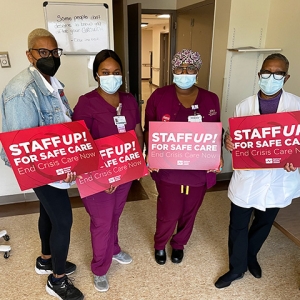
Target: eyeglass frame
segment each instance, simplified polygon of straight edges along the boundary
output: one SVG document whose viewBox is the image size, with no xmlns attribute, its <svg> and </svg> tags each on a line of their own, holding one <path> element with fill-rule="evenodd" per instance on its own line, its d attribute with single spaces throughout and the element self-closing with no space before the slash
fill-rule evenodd
<svg viewBox="0 0 300 300">
<path fill-rule="evenodd" d="M 198 70 L 194 65 L 190 65 L 186 67 L 183 67 L 179 66 L 174 68 L 173 73 L 177 75 L 179 75 L 183 74 L 183 71 L 186 70 L 186 73 L 190 75 L 197 74 Z M 189 73 L 188 70 L 188 68 L 190 68 L 194 69 L 193 73 Z M 181 69 L 181 73 L 176 73 L 176 69 Z"/>
<path fill-rule="evenodd" d="M 44 48 L 40 48 L 38 49 L 34 48 L 30 48 L 29 51 L 34 50 L 36 50 L 42 58 L 48 58 L 50 55 L 54 57 L 58 58 L 62 55 L 63 51 L 63 49 L 61 48 L 55 48 L 51 50 Z M 49 51 L 48 56 L 45 56 L 41 55 L 40 51 Z M 60 55 L 58 52 L 58 55 L 54 55 L 53 52 L 54 51 L 60 51 Z"/>
<path fill-rule="evenodd" d="M 276 80 L 282 80 L 287 74 L 288 73 L 283 71 L 275 72 L 271 72 L 267 70 L 260 70 L 259 74 L 261 78 L 266 79 L 270 78 L 271 75 L 273 75 L 273 78 Z M 281 76 L 281 78 L 277 78 L 274 76 Z M 266 73 L 261 73 L 263 72 L 268 72 Z M 282 74 L 277 74 L 280 73 Z"/>
</svg>

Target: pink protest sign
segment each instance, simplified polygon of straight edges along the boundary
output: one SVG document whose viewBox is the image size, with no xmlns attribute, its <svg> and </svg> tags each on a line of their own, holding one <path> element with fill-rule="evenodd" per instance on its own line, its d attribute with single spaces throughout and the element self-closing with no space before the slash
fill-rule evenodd
<svg viewBox="0 0 300 300">
<path fill-rule="evenodd" d="M 220 161 L 222 130 L 222 124 L 219 122 L 150 122 L 149 127 L 148 154 L 148 160 L 151 168 L 166 169 L 206 170 L 218 168 Z"/>
<path fill-rule="evenodd" d="M 99 164 L 100 168 L 96 171 L 81 175 L 82 178 L 76 180 L 77 186 L 81 197 L 85 197 L 105 190 L 111 186 L 118 186 L 121 184 L 137 179 L 147 175 L 148 171 L 134 130 L 94 140 L 99 150 L 100 156 Z"/>
<path fill-rule="evenodd" d="M 232 157 L 233 169 L 251 169 L 274 168 L 283 168 L 286 163 L 292 163 L 296 167 L 300 167 L 300 111 L 290 112 L 251 116 L 229 118 L 230 132 L 235 148 L 232 152 Z"/>
<path fill-rule="evenodd" d="M 60 180 L 65 179 L 68 172 L 75 172 L 79 174 L 98 169 L 99 153 L 95 143 L 86 126 L 83 121 L 65 123 L 20 130 L 2 133 L 0 135 L 1 142 L 17 180 L 21 190 L 33 188 Z"/>
</svg>

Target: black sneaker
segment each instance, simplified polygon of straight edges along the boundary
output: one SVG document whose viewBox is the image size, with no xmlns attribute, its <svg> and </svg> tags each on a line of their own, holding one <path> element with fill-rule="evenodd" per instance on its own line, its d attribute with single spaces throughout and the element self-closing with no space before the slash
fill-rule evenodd
<svg viewBox="0 0 300 300">
<path fill-rule="evenodd" d="M 46 290 L 48 294 L 62 300 L 80 300 L 84 299 L 84 296 L 81 291 L 74 286 L 72 282 L 66 275 L 60 280 L 56 283 L 53 283 L 51 279 L 52 279 L 52 275 L 48 275 L 48 280 L 46 286 Z"/>
<path fill-rule="evenodd" d="M 53 273 L 52 262 L 50 258 L 49 263 L 45 264 L 44 265 L 42 261 L 40 256 L 36 259 L 36 263 L 35 270 L 37 274 L 42 274 L 40 275 L 47 274 L 51 274 Z M 76 268 L 76 265 L 68 261 L 66 261 L 66 267 L 65 265 L 66 275 L 69 275 L 75 272 Z"/>
</svg>

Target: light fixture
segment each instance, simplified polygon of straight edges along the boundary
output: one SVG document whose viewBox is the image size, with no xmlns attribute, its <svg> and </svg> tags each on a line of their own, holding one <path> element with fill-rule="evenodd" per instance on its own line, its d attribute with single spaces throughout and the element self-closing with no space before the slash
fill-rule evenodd
<svg viewBox="0 0 300 300">
<path fill-rule="evenodd" d="M 147 27 L 148 25 L 148 23 L 141 23 L 141 27 Z"/>
<path fill-rule="evenodd" d="M 157 18 L 170 18 L 170 15 L 168 14 L 160 14 L 162 15 L 157 15 Z"/>
</svg>

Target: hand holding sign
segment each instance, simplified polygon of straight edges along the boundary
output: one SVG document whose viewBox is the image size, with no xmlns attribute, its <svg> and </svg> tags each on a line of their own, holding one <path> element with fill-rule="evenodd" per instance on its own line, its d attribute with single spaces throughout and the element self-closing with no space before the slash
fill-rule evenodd
<svg viewBox="0 0 300 300">
<path fill-rule="evenodd" d="M 293 163 L 287 163 L 284 167 L 284 169 L 288 172 L 293 172 L 297 170 L 297 167 L 294 167 Z"/>
<path fill-rule="evenodd" d="M 225 146 L 226 150 L 230 151 L 231 153 L 234 148 L 234 142 L 233 144 L 232 139 L 230 135 L 231 134 L 226 133 L 225 136 Z"/>
<path fill-rule="evenodd" d="M 224 163 L 223 157 L 220 157 L 220 161 L 219 166 L 217 169 L 210 169 L 206 172 L 208 173 L 212 172 L 218 174 L 221 172 L 223 167 Z"/>
<path fill-rule="evenodd" d="M 148 169 L 148 170 L 151 174 L 153 171 L 157 172 L 160 170 L 157 168 L 151 168 L 151 167 L 148 160 L 148 154 L 146 154 L 145 159 L 146 165 Z"/>
<path fill-rule="evenodd" d="M 81 178 L 82 176 L 79 175 L 79 176 L 75 173 L 77 172 L 72 172 L 68 173 L 66 178 L 63 180 L 61 181 L 67 183 L 71 183 L 75 181 L 77 178 Z"/>
</svg>

